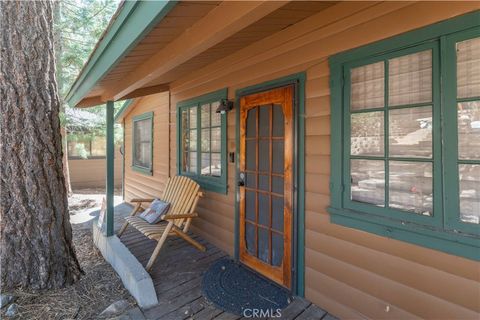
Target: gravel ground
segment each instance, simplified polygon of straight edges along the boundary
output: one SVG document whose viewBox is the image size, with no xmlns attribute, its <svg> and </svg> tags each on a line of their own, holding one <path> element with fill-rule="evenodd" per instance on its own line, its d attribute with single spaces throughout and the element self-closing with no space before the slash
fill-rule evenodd
<svg viewBox="0 0 480 320">
<path fill-rule="evenodd" d="M 9 318 L 5 316 L 6 307 L 1 310 L 0 319 L 97 319 L 99 314 L 113 302 L 123 299 L 127 300 L 133 308 L 135 301 L 124 287 L 120 279 L 115 272 L 93 245 L 91 228 L 85 227 L 85 223 L 76 224 L 72 222 L 74 246 L 82 268 L 85 273 L 80 280 L 70 287 L 38 293 L 27 292 L 19 290 L 12 292 L 17 298 L 18 312 L 15 317 Z M 83 212 L 100 206 L 104 195 L 88 193 L 93 190 L 73 194 L 69 199 L 70 212 L 72 220 L 77 215 L 81 216 Z"/>
</svg>

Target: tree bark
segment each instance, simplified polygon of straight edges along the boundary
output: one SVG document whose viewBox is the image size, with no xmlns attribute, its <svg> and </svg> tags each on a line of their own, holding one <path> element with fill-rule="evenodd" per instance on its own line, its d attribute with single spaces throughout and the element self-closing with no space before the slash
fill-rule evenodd
<svg viewBox="0 0 480 320">
<path fill-rule="evenodd" d="M 0 161 L 1 165 L 0 190 L 1 237 L 0 242 L 1 264 L 1 280 L 4 288 L 22 287 L 29 289 L 43 289 L 58 288 L 72 283 L 79 278 L 82 272 L 72 244 L 72 230 L 70 225 L 65 180 L 63 173 L 59 110 L 60 106 L 55 75 L 55 61 L 53 37 L 52 2 L 43 0 L 33 2 L 21 1 L 0 1 L 0 27 L 1 37 L 0 70 L 0 101 L 1 106 L 0 125 Z"/>
<path fill-rule="evenodd" d="M 61 0 L 57 0 L 53 2 L 54 36 L 54 43 L 56 66 L 56 72 L 57 86 L 59 93 L 61 121 L 60 124 L 61 128 L 63 155 L 62 162 L 63 160 L 63 172 L 65 179 L 65 183 L 68 197 L 72 194 L 71 182 L 70 180 L 68 156 L 68 145 L 66 125 L 65 107 L 66 107 L 64 99 L 64 86 L 65 82 L 62 73 L 62 60 L 63 48 L 62 31 L 60 28 L 61 22 Z"/>
</svg>

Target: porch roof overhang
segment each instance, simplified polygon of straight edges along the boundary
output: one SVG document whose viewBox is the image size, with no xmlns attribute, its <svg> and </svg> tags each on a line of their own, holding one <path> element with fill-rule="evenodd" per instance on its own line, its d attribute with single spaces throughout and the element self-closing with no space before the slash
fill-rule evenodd
<svg viewBox="0 0 480 320">
<path fill-rule="evenodd" d="M 280 1 L 144 1 L 133 2 L 125 1 L 120 6 L 102 37 L 67 95 L 66 100 L 71 106 L 86 107 L 97 105 L 110 101 L 126 100 L 169 90 L 170 83 L 234 52 L 281 30 L 333 5 L 336 2 Z M 122 116 L 123 112 L 117 115 L 117 120 Z"/>
<path fill-rule="evenodd" d="M 73 106 L 83 107 L 97 105 L 104 102 L 101 95 L 96 95 L 94 90 L 99 81 L 106 76 L 147 33 L 176 5 L 177 1 L 122 1 L 107 27 L 68 93 L 66 97 L 66 102 Z"/>
</svg>

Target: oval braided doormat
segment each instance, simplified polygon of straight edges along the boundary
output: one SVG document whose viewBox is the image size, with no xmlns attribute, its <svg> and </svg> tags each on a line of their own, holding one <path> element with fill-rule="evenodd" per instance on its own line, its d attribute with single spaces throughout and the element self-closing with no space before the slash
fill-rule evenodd
<svg viewBox="0 0 480 320">
<path fill-rule="evenodd" d="M 245 309 L 273 310 L 285 308 L 292 300 L 290 294 L 285 290 L 261 277 L 230 259 L 221 259 L 213 264 L 204 274 L 202 282 L 202 289 L 204 296 L 218 308 L 231 313 L 242 316 Z"/>
</svg>

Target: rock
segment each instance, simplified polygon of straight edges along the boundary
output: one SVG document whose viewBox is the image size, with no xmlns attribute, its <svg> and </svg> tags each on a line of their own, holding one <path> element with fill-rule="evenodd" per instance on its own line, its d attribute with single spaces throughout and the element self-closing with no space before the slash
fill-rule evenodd
<svg viewBox="0 0 480 320">
<path fill-rule="evenodd" d="M 116 316 L 121 314 L 125 311 L 130 307 L 130 303 L 128 301 L 124 300 L 119 300 L 109 305 L 105 310 L 101 312 L 99 316 L 101 317 L 105 317 L 106 318 Z"/>
<path fill-rule="evenodd" d="M 12 317 L 16 315 L 18 311 L 18 305 L 14 303 L 7 308 L 7 310 L 4 316 L 11 317 Z"/>
<path fill-rule="evenodd" d="M 0 297 L 0 308 L 4 308 L 5 307 L 11 303 L 15 301 L 16 297 L 12 295 L 6 294 L 1 294 Z"/>
</svg>

